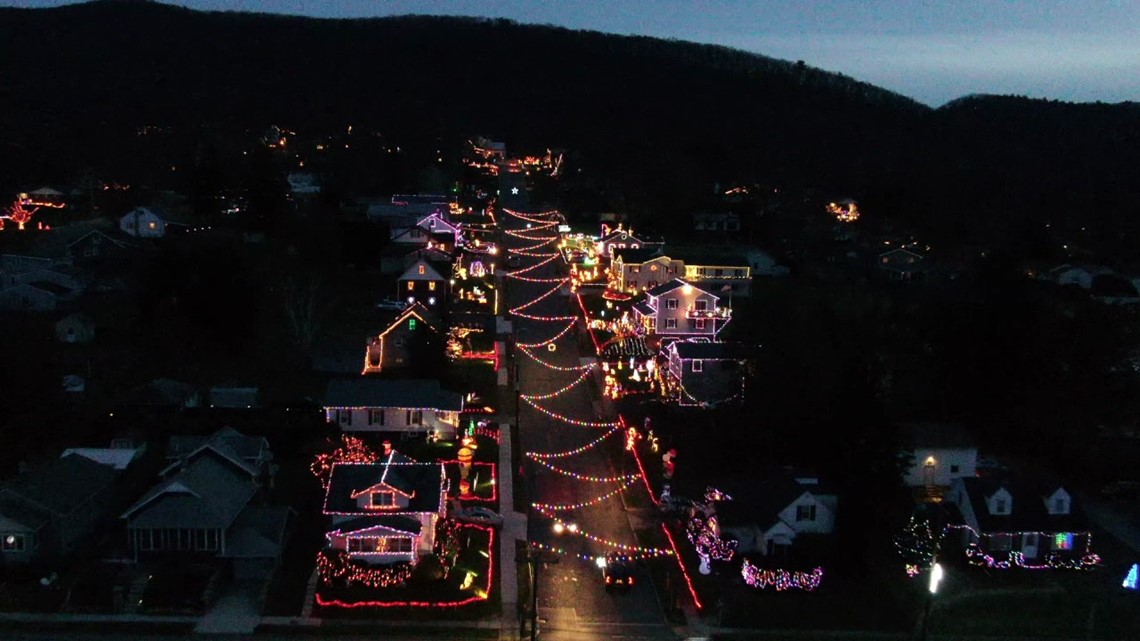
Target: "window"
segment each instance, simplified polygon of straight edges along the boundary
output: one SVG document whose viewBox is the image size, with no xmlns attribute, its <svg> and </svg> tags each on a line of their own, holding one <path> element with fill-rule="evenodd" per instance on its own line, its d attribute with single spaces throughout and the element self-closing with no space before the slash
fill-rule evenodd
<svg viewBox="0 0 1140 641">
<path fill-rule="evenodd" d="M 1071 533 L 1058 533 L 1054 535 L 1052 548 L 1055 550 L 1073 550 L 1073 545 L 1074 535 Z"/>
<path fill-rule="evenodd" d="M 337 422 L 342 425 L 350 425 L 352 420 L 352 410 L 348 409 L 339 409 L 336 411 L 337 417 Z"/>
<path fill-rule="evenodd" d="M 632 265 L 629 267 L 630 273 L 635 274 L 639 274 L 640 272 L 640 266 L 636 265 Z"/>
<path fill-rule="evenodd" d="M 724 276 L 723 275 L 724 270 L 721 268 L 716 268 L 715 271 L 715 277 L 719 278 Z"/>
<path fill-rule="evenodd" d="M 140 550 L 147 551 L 153 549 L 151 534 L 152 534 L 151 530 L 135 530 L 135 540 Z"/>
<path fill-rule="evenodd" d="M 402 347 L 406 344 L 403 338 L 398 337 L 394 341 L 395 348 L 396 347 Z"/>
<path fill-rule="evenodd" d="M 816 521 L 816 504 L 811 504 L 809 505 L 797 505 L 796 510 L 796 522 L 805 521 Z"/>
<path fill-rule="evenodd" d="M 370 493 L 370 507 L 375 508 L 388 508 L 396 506 L 396 498 L 394 492 L 384 491 Z"/>
<path fill-rule="evenodd" d="M 416 319 L 412 318 L 410 318 L 408 323 L 408 327 L 409 331 L 415 331 L 416 329 Z"/>
<path fill-rule="evenodd" d="M 1061 497 L 1057 497 L 1054 501 L 1053 511 L 1060 514 L 1067 513 L 1067 507 L 1065 499 Z"/>
<path fill-rule="evenodd" d="M 1007 507 L 1007 503 L 1005 499 L 996 499 L 994 503 L 994 514 L 1004 514 L 1008 512 Z"/>
<path fill-rule="evenodd" d="M 426 271 L 426 266 L 424 265 L 419 265 L 418 268 L 418 274 L 421 275 L 425 275 Z"/>
<path fill-rule="evenodd" d="M 21 552 L 25 550 L 25 538 L 23 535 L 11 534 L 4 534 L 2 541 L 2 550 L 6 552 Z"/>
<path fill-rule="evenodd" d="M 678 309 L 678 300 L 675 298 L 666 299 L 666 309 Z"/>
<path fill-rule="evenodd" d="M 153 230 L 156 229 L 157 226 L 155 222 L 150 222 L 148 225 L 149 229 Z"/>
<path fill-rule="evenodd" d="M 367 409 L 368 414 L 367 425 L 384 425 L 385 419 L 384 411 L 381 409 Z"/>
<path fill-rule="evenodd" d="M 745 276 L 745 270 L 743 269 L 736 269 L 735 272 L 735 277 L 738 278 L 744 278 Z"/>
<path fill-rule="evenodd" d="M 992 552 L 999 551 L 1007 551 L 1011 550 L 1012 544 L 1012 538 L 1010 534 L 993 534 L 989 536 L 989 544 L 987 547 L 988 551 Z"/>
<path fill-rule="evenodd" d="M 708 307 L 708 301 L 703 299 L 695 301 L 695 307 L 696 311 L 702 312 L 707 311 Z"/>
<path fill-rule="evenodd" d="M 219 531 L 215 529 L 210 529 L 206 531 L 206 540 L 205 549 L 209 551 L 219 550 Z"/>
<path fill-rule="evenodd" d="M 677 319 L 673 318 L 670 318 L 665 320 L 665 329 L 677 329 Z"/>
<path fill-rule="evenodd" d="M 700 330 L 704 330 L 706 327 L 706 319 L 695 319 L 695 329 Z"/>
<path fill-rule="evenodd" d="M 434 281 L 429 281 L 428 286 L 429 291 L 435 291 L 437 283 Z"/>
<path fill-rule="evenodd" d="M 406 410 L 406 425 L 422 425 L 423 418 L 423 414 L 422 410 Z"/>
<path fill-rule="evenodd" d="M 347 540 L 348 553 L 409 553 L 413 551 L 412 539 L 408 537 L 352 537 Z"/>
<path fill-rule="evenodd" d="M 414 291 L 414 281 L 409 280 L 407 283 L 407 290 L 410 291 Z"/>
<path fill-rule="evenodd" d="M 955 474 L 960 472 L 960 466 L 958 465 L 951 465 L 950 468 L 950 473 Z"/>
<path fill-rule="evenodd" d="M 698 359 L 692 362 L 692 372 L 703 372 L 703 361 Z"/>
</svg>

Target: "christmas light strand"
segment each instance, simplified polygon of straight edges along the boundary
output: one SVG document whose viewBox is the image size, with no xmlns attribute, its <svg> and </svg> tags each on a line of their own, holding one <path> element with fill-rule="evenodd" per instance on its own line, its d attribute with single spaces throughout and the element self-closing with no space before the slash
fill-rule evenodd
<svg viewBox="0 0 1140 641">
<path fill-rule="evenodd" d="M 577 322 L 577 318 L 573 317 L 569 321 L 566 327 L 565 327 L 553 336 L 545 340 L 535 342 L 525 343 L 520 342 L 516 343 L 516 347 L 533 348 L 540 347 L 553 344 L 568 333 L 574 327 Z"/>
<path fill-rule="evenodd" d="M 515 313 L 532 306 L 559 292 L 566 283 L 568 283 L 568 279 L 563 278 L 553 287 L 528 302 L 522 304 L 510 309 L 510 313 Z"/>
<path fill-rule="evenodd" d="M 561 534 L 569 534 L 581 537 L 603 546 L 629 553 L 643 554 L 647 557 L 675 556 L 672 550 L 640 546 L 622 543 L 603 538 L 582 530 L 580 526 L 561 519 L 551 512 L 545 511 L 539 511 L 545 516 L 554 520 L 556 526 Z"/>
<path fill-rule="evenodd" d="M 544 252 L 529 250 L 512 250 L 512 254 L 533 258 L 545 258 L 552 257 L 556 258 L 560 255 L 557 251 L 552 252 L 548 251 Z"/>
<path fill-rule="evenodd" d="M 562 366 L 554 365 L 543 360 L 535 354 L 527 347 L 521 344 L 516 344 L 517 350 L 539 364 L 551 370 L 568 372 L 575 371 L 591 370 L 597 363 L 590 363 L 582 365 L 568 366 Z"/>
<path fill-rule="evenodd" d="M 566 423 L 582 427 L 605 428 L 619 427 L 619 423 L 615 422 L 601 422 L 585 421 L 568 417 L 562 415 L 542 407 L 532 400 L 527 398 L 523 398 L 524 401 L 539 411 L 551 417 Z"/>
<path fill-rule="evenodd" d="M 546 512 L 561 512 L 570 511 L 596 505 L 618 494 L 630 486 L 637 480 L 636 477 L 627 477 L 622 482 L 620 486 L 609 492 L 578 503 L 570 504 L 550 504 L 539 502 L 532 502 L 531 505 L 535 509 Z"/>
<path fill-rule="evenodd" d="M 567 458 L 582 453 L 598 445 L 608 438 L 620 431 L 620 427 L 615 424 L 605 433 L 593 440 L 583 445 L 573 449 L 560 452 L 549 453 L 535 452 L 527 452 L 527 456 L 534 459 L 543 459 L 545 460 Z"/>
<path fill-rule="evenodd" d="M 586 379 L 590 374 L 590 370 L 585 370 L 575 379 L 563 387 L 550 393 L 542 394 L 520 394 L 520 397 L 532 401 L 549 399 L 560 395 L 568 391 Z"/>
<path fill-rule="evenodd" d="M 818 588 L 822 580 L 823 574 L 823 569 L 819 567 L 807 572 L 778 569 L 773 570 L 760 568 L 752 564 L 749 560 L 745 558 L 741 571 L 742 577 L 747 585 L 761 589 L 773 587 L 778 591 L 800 589 L 811 592 Z"/>
<path fill-rule="evenodd" d="M 554 472 L 577 480 L 602 483 L 603 482 L 625 482 L 632 478 L 635 480 L 639 477 L 634 474 L 629 474 L 601 477 L 581 474 L 560 468 L 549 462 L 543 459 L 530 457 L 538 463 L 550 470 Z"/>
<path fill-rule="evenodd" d="M 537 269 L 556 260 L 558 256 L 555 255 L 538 262 L 531 266 L 510 272 L 504 274 L 509 277 L 516 277 L 522 274 L 524 274 Z"/>
<path fill-rule="evenodd" d="M 573 557 L 596 566 L 599 558 L 605 559 L 606 557 L 601 557 L 575 552 L 571 552 L 566 549 L 538 542 L 531 542 L 532 547 L 560 555 Z M 636 552 L 632 550 L 623 550 L 620 555 L 625 560 L 636 560 L 656 558 L 665 555 L 671 555 L 667 549 L 662 553 L 656 553 Z"/>
<path fill-rule="evenodd" d="M 532 245 L 516 248 L 508 248 L 508 253 L 527 255 L 525 252 L 531 252 L 548 245 L 555 239 L 549 239 L 547 240 L 542 240 Z"/>
<path fill-rule="evenodd" d="M 526 222 L 530 222 L 534 224 L 542 224 L 552 222 L 557 222 L 564 217 L 556 210 L 550 210 L 545 212 L 535 213 L 529 215 L 505 208 L 501 210 L 513 217 L 517 218 Z M 555 221 L 547 220 L 546 217 L 554 217 Z"/>
</svg>

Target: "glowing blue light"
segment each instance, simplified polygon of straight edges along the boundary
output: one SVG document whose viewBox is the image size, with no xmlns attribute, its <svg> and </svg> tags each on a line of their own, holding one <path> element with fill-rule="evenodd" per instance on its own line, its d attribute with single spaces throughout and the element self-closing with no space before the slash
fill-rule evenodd
<svg viewBox="0 0 1140 641">
<path fill-rule="evenodd" d="M 1131 590 L 1136 590 L 1140 589 L 1138 585 L 1138 574 L 1140 574 L 1140 564 L 1133 563 L 1128 573 L 1124 579 L 1122 585 L 1123 588 Z"/>
</svg>

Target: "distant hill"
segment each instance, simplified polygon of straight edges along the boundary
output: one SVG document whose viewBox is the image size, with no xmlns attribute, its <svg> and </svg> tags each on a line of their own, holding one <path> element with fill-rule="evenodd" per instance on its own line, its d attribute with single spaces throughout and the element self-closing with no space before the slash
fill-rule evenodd
<svg viewBox="0 0 1140 641">
<path fill-rule="evenodd" d="M 762 181 L 768 184 L 824 187 L 878 200 L 884 214 L 943 228 L 1050 212 L 1113 211 L 1114 220 L 1135 211 L 1140 163 L 1140 109 L 1135 105 L 1075 105 L 1011 98 L 970 97 L 933 110 L 911 99 L 838 74 L 722 47 L 478 19 L 414 17 L 356 20 L 324 20 L 254 14 L 206 13 L 143 1 L 108 0 L 43 10 L 0 9 L 0 146 L 0 175 L 40 177 L 67 166 L 103 166 L 114 161 L 117 138 L 146 123 L 191 133 L 201 125 L 238 131 L 275 123 L 297 129 L 372 128 L 408 140 L 459 139 L 482 131 L 522 148 L 564 147 L 573 150 L 608 189 L 621 190 L 614 206 L 668 217 L 698 204 L 715 182 Z"/>
</svg>

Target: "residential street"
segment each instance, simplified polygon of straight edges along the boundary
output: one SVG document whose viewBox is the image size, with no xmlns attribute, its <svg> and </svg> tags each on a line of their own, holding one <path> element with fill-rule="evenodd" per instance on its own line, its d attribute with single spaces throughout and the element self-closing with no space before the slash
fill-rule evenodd
<svg viewBox="0 0 1140 641">
<path fill-rule="evenodd" d="M 543 637 L 572 639 L 613 637 L 671 638 L 675 636 L 664 620 L 661 607 L 643 564 L 673 562 L 665 558 L 641 561 L 635 572 L 633 588 L 624 592 L 606 592 L 600 568 L 576 555 L 596 557 L 614 549 L 568 532 L 555 535 L 548 519 L 533 514 L 543 525 L 530 531 L 542 543 L 565 550 L 558 563 L 544 567 L 540 574 L 539 597 L 540 630 Z M 595 503 L 555 514 L 597 539 L 630 546 L 636 545 L 631 520 L 618 494 L 594 503 L 596 498 L 616 491 L 623 483 L 619 481 L 597 482 L 575 479 L 528 460 L 527 473 L 533 480 L 537 501 L 557 506 Z M 571 451 L 600 437 L 609 427 L 577 426 L 542 413 L 524 401 L 520 403 L 521 444 L 524 452 L 553 453 Z M 583 380 L 559 395 L 535 401 L 549 412 L 577 421 L 606 422 L 617 417 L 596 417 L 594 408 L 597 400 L 590 380 Z M 614 470 L 607 453 L 621 448 L 622 436 L 616 433 L 597 446 L 571 456 L 551 460 L 558 468 L 580 475 L 611 478 L 623 475 L 623 470 Z M 522 395 L 544 395 L 565 388 L 581 376 L 581 371 L 554 370 L 525 356 L 516 356 Z M 553 352 L 546 344 L 532 349 L 533 353 L 551 366 L 566 367 L 580 365 L 576 329 L 555 340 Z M 565 328 L 569 321 L 516 318 L 518 342 L 534 344 L 547 340 Z M 505 173 L 501 178 L 501 207 L 520 212 L 528 211 L 524 180 L 520 174 Z M 580 314 L 572 298 L 556 293 L 524 309 L 528 315 L 562 317 Z M 510 278 L 509 307 L 520 306 L 550 290 L 556 283 L 534 283 Z M 557 259 L 525 274 L 533 278 L 548 278 L 567 273 L 563 260 Z M 500 210 L 499 222 L 506 229 L 525 230 L 527 223 Z M 507 248 L 532 246 L 537 242 L 507 236 Z M 517 269 L 524 269 L 544 259 L 539 257 L 521 256 Z M 640 483 L 633 483 L 624 492 L 646 492 Z M 528 234 L 535 238 L 554 235 L 553 229 Z M 554 241 L 532 253 L 554 252 Z"/>
</svg>

